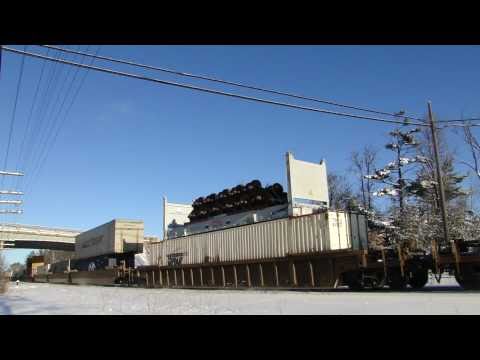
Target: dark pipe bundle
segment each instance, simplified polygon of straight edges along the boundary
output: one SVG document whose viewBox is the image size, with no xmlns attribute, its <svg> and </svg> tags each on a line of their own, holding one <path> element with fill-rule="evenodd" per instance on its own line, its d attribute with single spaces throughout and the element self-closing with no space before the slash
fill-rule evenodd
<svg viewBox="0 0 480 360">
<path fill-rule="evenodd" d="M 229 189 L 225 189 L 217 194 L 211 194 L 206 197 L 199 197 L 193 203 L 193 209 L 189 216 L 191 222 L 199 221 L 221 214 L 231 214 L 240 212 L 260 209 L 276 205 L 287 203 L 287 195 L 280 184 L 276 183 L 270 186 L 262 187 L 260 180 L 254 180 L 245 185 L 239 185 Z"/>
</svg>

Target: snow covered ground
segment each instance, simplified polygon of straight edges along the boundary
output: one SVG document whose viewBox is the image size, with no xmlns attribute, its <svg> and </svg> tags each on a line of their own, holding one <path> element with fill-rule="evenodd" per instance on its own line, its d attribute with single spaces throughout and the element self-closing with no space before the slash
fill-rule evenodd
<svg viewBox="0 0 480 360">
<path fill-rule="evenodd" d="M 21 283 L 18 287 L 11 283 L 8 293 L 0 296 L 0 314 L 166 314 L 170 315 L 181 314 L 480 314 L 480 292 L 469 292 L 461 290 L 453 279 L 447 279 L 439 285 L 434 285 L 433 281 L 422 291 L 410 292 L 371 291 L 367 292 L 348 292 L 344 290 L 317 292 L 284 291 L 234 290 L 192 290 L 170 289 L 147 289 L 83 286 L 31 283 Z"/>
</svg>

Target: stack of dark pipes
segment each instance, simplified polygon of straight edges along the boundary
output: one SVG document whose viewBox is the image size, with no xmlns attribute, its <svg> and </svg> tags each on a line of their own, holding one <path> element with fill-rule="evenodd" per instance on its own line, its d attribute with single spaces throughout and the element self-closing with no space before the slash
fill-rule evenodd
<svg viewBox="0 0 480 360">
<path fill-rule="evenodd" d="M 197 198 L 193 203 L 193 209 L 189 216 L 191 222 L 197 221 L 221 214 L 231 214 L 240 212 L 260 209 L 276 205 L 287 203 L 287 195 L 280 184 L 276 183 L 270 186 L 262 187 L 260 180 L 254 180 L 245 185 L 239 185 L 230 189 L 226 189 L 217 194 L 210 194 L 209 196 Z"/>
</svg>

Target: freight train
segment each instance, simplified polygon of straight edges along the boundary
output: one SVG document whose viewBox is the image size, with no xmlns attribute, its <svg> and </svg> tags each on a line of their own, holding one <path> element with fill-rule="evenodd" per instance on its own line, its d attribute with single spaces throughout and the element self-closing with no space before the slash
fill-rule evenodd
<svg viewBox="0 0 480 360">
<path fill-rule="evenodd" d="M 448 244 L 433 242 L 430 250 L 420 250 L 397 246 L 390 246 L 373 249 L 367 240 L 372 234 L 372 225 L 362 213 L 330 210 L 325 161 L 318 164 L 297 160 L 287 152 L 287 192 L 279 183 L 264 187 L 258 180 L 197 199 L 190 205 L 164 202 L 164 239 L 144 241 L 142 248 L 149 264 L 133 268 L 131 260 L 120 259 L 122 238 L 133 255 L 140 238 L 144 239 L 138 224 L 119 223 L 118 229 L 113 225 L 100 227 L 80 236 L 77 249 L 86 259 L 66 269 L 60 267 L 38 281 L 107 285 L 120 284 L 153 287 L 196 288 L 221 288 L 330 289 L 345 285 L 354 290 L 388 287 L 397 291 L 409 287 L 419 289 L 427 283 L 430 272 L 439 280 L 444 272 L 454 274 L 459 284 L 467 290 L 480 290 L 480 241 L 454 241 Z M 109 267 L 99 263 L 95 270 L 78 264 L 91 263 L 92 256 L 109 248 L 104 243 L 117 244 L 116 262 L 111 262 Z"/>
<path fill-rule="evenodd" d="M 48 265 L 34 277 L 34 281 L 39 282 L 61 283 L 66 284 L 87 284 L 112 285 L 123 282 L 119 270 L 131 269 L 135 268 L 135 254 L 142 252 L 145 239 L 152 240 L 144 235 L 144 226 L 142 221 L 117 219 L 77 235 L 75 242 L 75 254 L 73 258 Z"/>
</svg>

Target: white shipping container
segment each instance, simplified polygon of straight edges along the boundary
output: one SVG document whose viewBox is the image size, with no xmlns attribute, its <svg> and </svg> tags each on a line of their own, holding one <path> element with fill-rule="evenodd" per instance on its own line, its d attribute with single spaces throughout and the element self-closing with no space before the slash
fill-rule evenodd
<svg viewBox="0 0 480 360">
<path fill-rule="evenodd" d="M 142 221 L 126 220 L 116 219 L 90 230 L 84 232 L 76 236 L 75 243 L 75 257 L 79 259 L 109 254 L 129 252 L 141 252 L 144 240 L 144 225 Z"/>
<path fill-rule="evenodd" d="M 291 218 L 286 218 L 221 230 L 186 236 L 162 241 L 157 243 L 145 244 L 145 249 L 150 259 L 152 265 L 161 265 L 199 264 L 207 262 L 224 262 L 273 258 L 281 258 L 288 255 L 305 254 L 326 251 L 347 249 L 358 250 L 367 248 L 367 229 L 365 216 L 359 214 L 336 211 L 329 211 L 323 213 Z"/>
</svg>

